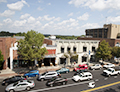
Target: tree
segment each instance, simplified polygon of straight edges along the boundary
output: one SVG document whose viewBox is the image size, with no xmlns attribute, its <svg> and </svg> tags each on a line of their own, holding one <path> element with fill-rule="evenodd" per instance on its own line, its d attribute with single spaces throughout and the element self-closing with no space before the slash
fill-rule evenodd
<svg viewBox="0 0 120 92">
<path fill-rule="evenodd" d="M 100 44 L 98 48 L 97 47 L 96 55 L 95 56 L 99 59 L 103 58 L 102 59 L 104 60 L 109 59 L 107 58 L 111 58 L 112 54 L 111 56 L 111 48 L 108 43 L 108 41 L 107 43 L 104 39 Z"/>
<path fill-rule="evenodd" d="M 30 31 L 29 30 L 25 36 L 25 39 L 24 40 L 22 39 L 18 41 L 19 45 L 18 43 L 18 54 L 20 57 L 21 58 L 24 60 L 28 60 L 34 62 L 32 61 L 38 60 L 38 61 L 42 60 L 45 55 L 47 52 L 46 48 L 44 47 L 43 49 L 42 47 L 44 39 L 44 35 L 43 35 L 40 33 L 36 32 L 33 30 Z"/>
<path fill-rule="evenodd" d="M 0 49 L 0 67 L 1 67 L 4 60 L 4 58 Z"/>
<path fill-rule="evenodd" d="M 111 53 L 114 58 L 116 55 L 117 58 L 120 57 L 120 47 L 114 47 L 111 49 L 112 53 Z"/>
</svg>

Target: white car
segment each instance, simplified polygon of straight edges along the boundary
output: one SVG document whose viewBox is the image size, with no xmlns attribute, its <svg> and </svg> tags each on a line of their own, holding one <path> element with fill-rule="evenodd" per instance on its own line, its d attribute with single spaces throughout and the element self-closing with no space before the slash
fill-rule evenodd
<svg viewBox="0 0 120 92">
<path fill-rule="evenodd" d="M 23 81 L 19 81 L 8 85 L 5 90 L 7 92 L 11 92 L 20 91 L 27 90 L 28 91 L 35 86 L 35 85 L 34 81 L 30 80 L 21 80 Z"/>
<path fill-rule="evenodd" d="M 90 66 L 90 69 L 93 70 L 97 69 L 101 69 L 103 67 L 99 64 L 95 64 L 92 66 Z"/>
<path fill-rule="evenodd" d="M 103 68 L 111 68 L 115 67 L 115 65 L 110 63 L 109 63 L 105 65 L 103 65 Z"/>
<path fill-rule="evenodd" d="M 81 73 L 78 75 L 73 76 L 72 79 L 76 82 L 82 81 L 85 80 L 91 80 L 93 77 L 91 73 L 89 72 L 85 72 Z"/>
</svg>

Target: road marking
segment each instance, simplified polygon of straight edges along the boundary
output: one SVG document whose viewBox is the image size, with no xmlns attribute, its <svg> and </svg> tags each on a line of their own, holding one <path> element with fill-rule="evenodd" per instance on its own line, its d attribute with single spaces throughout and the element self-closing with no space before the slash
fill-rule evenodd
<svg viewBox="0 0 120 92">
<path fill-rule="evenodd" d="M 99 81 L 99 79 L 94 80 L 97 81 Z"/>
<path fill-rule="evenodd" d="M 27 92 L 36 92 L 49 90 L 62 88 L 73 86 L 83 84 L 88 83 L 94 81 L 92 80 L 90 81 L 81 82 L 77 83 L 71 84 L 59 86 L 46 88 L 42 89 L 32 90 Z"/>
<path fill-rule="evenodd" d="M 104 80 L 107 80 L 109 78 L 104 78 Z"/>
<path fill-rule="evenodd" d="M 71 80 L 73 78 L 67 78 L 67 80 Z"/>
<path fill-rule="evenodd" d="M 117 76 L 114 76 L 114 78 L 117 78 Z"/>
<path fill-rule="evenodd" d="M 120 81 L 117 82 L 105 85 L 91 89 L 85 90 L 80 92 L 89 92 L 101 89 L 111 86 L 115 85 L 120 83 Z"/>
</svg>

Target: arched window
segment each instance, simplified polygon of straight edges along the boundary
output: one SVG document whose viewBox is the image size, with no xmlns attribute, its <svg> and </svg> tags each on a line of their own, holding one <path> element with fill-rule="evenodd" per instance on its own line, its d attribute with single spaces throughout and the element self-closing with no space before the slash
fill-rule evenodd
<svg viewBox="0 0 120 92">
<path fill-rule="evenodd" d="M 64 53 L 64 46 L 61 46 L 61 53 Z"/>
<path fill-rule="evenodd" d="M 76 52 L 76 46 L 73 47 L 73 52 Z"/>
<path fill-rule="evenodd" d="M 67 49 L 68 54 L 69 53 L 71 48 L 71 46 L 68 46 Z"/>
<path fill-rule="evenodd" d="M 92 46 L 92 52 L 95 52 L 95 48 L 96 47 Z"/>
<path fill-rule="evenodd" d="M 87 47 L 85 46 L 83 46 L 83 52 L 86 52 L 87 51 Z"/>
</svg>

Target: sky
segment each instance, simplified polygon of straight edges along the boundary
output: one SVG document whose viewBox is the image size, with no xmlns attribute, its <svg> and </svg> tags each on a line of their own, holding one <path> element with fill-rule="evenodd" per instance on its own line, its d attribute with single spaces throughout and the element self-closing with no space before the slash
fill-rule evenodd
<svg viewBox="0 0 120 92">
<path fill-rule="evenodd" d="M 6 31 L 16 33 L 20 32 L 24 33 L 23 32 L 27 33 L 28 31 L 33 30 L 39 33 L 45 34 L 56 35 L 71 35 L 78 36 L 85 35 L 85 31 L 86 29 L 97 28 L 102 28 L 104 24 L 111 24 L 109 23 L 116 24 L 120 24 L 120 0 L 0 0 L 0 31 Z"/>
</svg>

